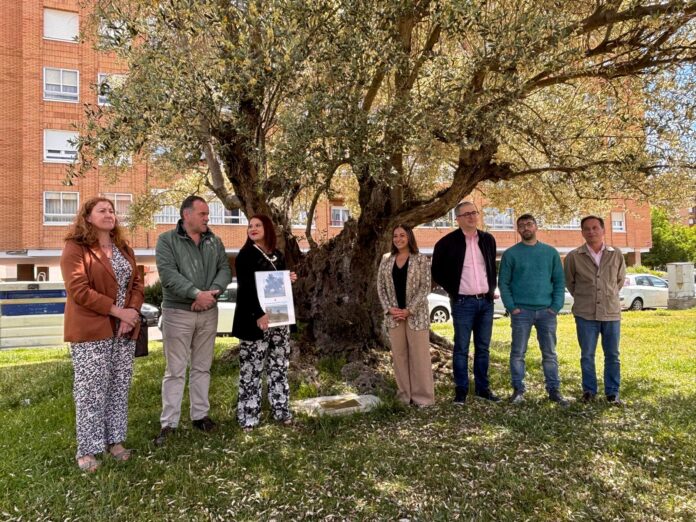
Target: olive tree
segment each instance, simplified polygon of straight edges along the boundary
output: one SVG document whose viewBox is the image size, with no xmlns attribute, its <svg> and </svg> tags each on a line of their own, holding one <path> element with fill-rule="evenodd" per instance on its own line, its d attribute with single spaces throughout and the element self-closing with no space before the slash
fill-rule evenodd
<svg viewBox="0 0 696 522">
<path fill-rule="evenodd" d="M 382 344 L 382 316 L 375 292 L 376 267 L 395 223 L 417 225 L 440 217 L 478 186 L 492 202 L 518 201 L 558 216 L 617 196 L 668 201 L 677 187 L 694 192 L 693 136 L 693 81 L 687 69 L 696 57 L 694 22 L 695 1 L 581 0 L 570 2 L 551 0 L 384 0 L 378 1 L 221 0 L 97 0 L 94 23 L 101 28 L 97 45 L 121 58 L 130 70 L 124 81 L 112 89 L 110 107 L 92 107 L 79 144 L 81 163 L 73 175 L 85 175 L 96 159 L 113 164 L 126 152 L 148 157 L 165 173 L 194 173 L 229 208 L 272 216 L 287 254 L 302 276 L 297 298 L 299 315 L 310 323 L 307 331 L 323 352 Z M 320 198 L 332 194 L 342 183 L 354 186 L 358 210 L 336 238 L 319 243 L 310 238 L 311 214 Z M 310 252 L 302 254 L 290 228 L 290 214 L 300 196 L 308 203 Z"/>
</svg>

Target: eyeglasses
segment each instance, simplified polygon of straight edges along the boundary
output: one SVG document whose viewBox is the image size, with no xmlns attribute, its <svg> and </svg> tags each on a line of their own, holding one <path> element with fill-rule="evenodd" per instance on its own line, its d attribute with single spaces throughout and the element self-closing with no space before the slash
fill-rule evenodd
<svg viewBox="0 0 696 522">
<path fill-rule="evenodd" d="M 519 229 L 525 229 L 529 228 L 531 229 L 535 227 L 536 225 L 536 223 L 529 221 L 531 222 L 522 223 L 518 224 L 517 227 Z"/>
<path fill-rule="evenodd" d="M 476 216 L 480 213 L 477 211 L 470 211 L 472 212 L 467 212 L 460 214 L 456 216 L 457 218 L 462 217 L 466 218 L 472 216 Z"/>
</svg>

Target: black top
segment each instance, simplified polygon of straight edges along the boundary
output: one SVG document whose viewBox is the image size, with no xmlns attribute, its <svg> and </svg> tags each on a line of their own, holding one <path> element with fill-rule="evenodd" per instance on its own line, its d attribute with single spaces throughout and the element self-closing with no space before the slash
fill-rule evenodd
<svg viewBox="0 0 696 522">
<path fill-rule="evenodd" d="M 395 261 L 393 265 L 392 274 L 398 306 L 401 310 L 406 308 L 406 290 L 409 259 L 408 258 L 404 264 L 400 269 Z"/>
<path fill-rule="evenodd" d="M 431 270 L 433 281 L 443 287 L 452 299 L 457 298 L 466 250 L 466 239 L 462 230 L 457 229 L 440 239 L 435 245 L 433 252 Z M 492 235 L 481 230 L 477 230 L 479 240 L 478 245 L 482 253 L 485 263 L 489 290 L 487 294 L 487 299 L 493 302 L 495 289 L 497 282 L 496 255 L 496 241 Z"/>
<path fill-rule="evenodd" d="M 235 261 L 238 287 L 237 299 L 231 335 L 242 340 L 251 341 L 263 339 L 263 332 L 257 325 L 256 321 L 265 314 L 259 303 L 256 287 L 255 273 L 261 271 L 286 270 L 284 257 L 280 251 L 276 250 L 271 254 L 266 254 L 270 261 L 263 254 L 259 249 L 255 247 L 253 241 L 247 241 L 240 251 Z"/>
</svg>

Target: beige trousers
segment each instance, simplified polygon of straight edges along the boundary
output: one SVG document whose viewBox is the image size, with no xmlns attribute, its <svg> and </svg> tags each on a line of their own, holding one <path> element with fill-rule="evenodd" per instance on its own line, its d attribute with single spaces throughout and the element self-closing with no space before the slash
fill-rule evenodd
<svg viewBox="0 0 696 522">
<path fill-rule="evenodd" d="M 166 367 L 162 385 L 162 413 L 160 418 L 161 426 L 177 427 L 179 422 L 186 378 L 186 371 L 190 362 L 189 382 L 190 416 L 193 421 L 208 416 L 209 406 L 208 394 L 210 381 L 210 370 L 213 359 L 215 338 L 217 329 L 218 309 L 216 307 L 203 312 L 166 308 L 162 310 L 163 340 Z"/>
<path fill-rule="evenodd" d="M 429 347 L 429 330 L 413 330 L 409 328 L 406 321 L 399 321 L 398 326 L 389 330 L 395 377 L 398 389 L 397 398 L 406 405 L 412 402 L 417 405 L 425 406 L 434 404 L 434 384 Z"/>
</svg>

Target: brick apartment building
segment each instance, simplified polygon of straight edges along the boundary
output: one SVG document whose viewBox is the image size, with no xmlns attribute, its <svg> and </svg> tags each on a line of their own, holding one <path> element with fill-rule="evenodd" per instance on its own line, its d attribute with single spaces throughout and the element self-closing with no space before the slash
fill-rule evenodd
<svg viewBox="0 0 696 522">
<path fill-rule="evenodd" d="M 77 0 L 3 0 L 0 4 L 0 200 L 0 280 L 60 279 L 58 263 L 65 233 L 82 201 L 94 195 L 102 194 L 114 199 L 119 214 L 124 214 L 135 196 L 145 190 L 157 190 L 156 182 L 149 172 L 147 164 L 134 164 L 113 184 L 96 172 L 68 187 L 64 183 L 66 167 L 77 155 L 69 140 L 76 135 L 75 125 L 83 120 L 83 104 L 108 104 L 107 97 L 98 95 L 96 86 L 125 71 L 113 56 L 94 51 L 90 43 L 78 42 L 77 37 L 84 25 L 85 15 Z M 628 254 L 628 263 L 640 263 L 640 253 L 648 251 L 651 245 L 649 206 L 627 201 L 606 217 L 608 243 L 619 247 Z M 154 249 L 158 235 L 173 226 L 178 217 L 178 208 L 164 207 L 155 215 L 156 229 L 138 231 L 129 239 L 151 283 L 154 278 Z M 211 201 L 211 225 L 232 254 L 238 251 L 246 238 L 246 218 L 238 211 L 227 211 L 220 202 Z M 515 212 L 511 209 L 486 209 L 481 225 L 496 235 L 500 253 L 518 240 L 514 226 Z M 313 226 L 317 239 L 331 237 L 340 232 L 350 212 L 339 202 L 324 202 L 317 210 Z M 539 239 L 555 246 L 563 255 L 582 242 L 578 219 L 566 224 L 545 225 Z M 423 252 L 429 253 L 437 240 L 452 229 L 454 221 L 451 214 L 417 229 L 417 238 Z M 298 211 L 298 235 L 303 234 L 302 213 Z"/>
</svg>

